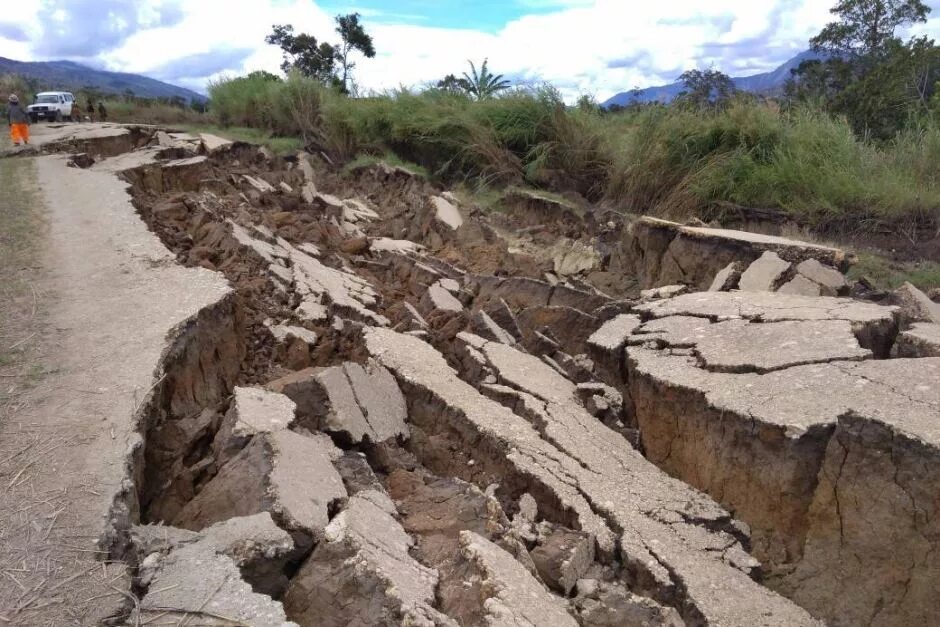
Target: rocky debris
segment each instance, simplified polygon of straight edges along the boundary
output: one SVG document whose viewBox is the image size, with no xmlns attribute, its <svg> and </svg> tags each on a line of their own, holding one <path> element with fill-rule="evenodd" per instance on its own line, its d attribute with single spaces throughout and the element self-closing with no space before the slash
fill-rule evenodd
<svg viewBox="0 0 940 627">
<path fill-rule="evenodd" d="M 483 624 L 498 625 L 544 625 L 577 627 L 578 623 L 568 612 L 565 602 L 551 595 L 512 555 L 472 531 L 461 531 L 460 536 L 461 552 L 468 585 L 467 595 L 477 595 L 485 599 Z M 452 615 L 458 614 L 452 610 Z"/>
<path fill-rule="evenodd" d="M 516 408 L 516 413 L 483 397 L 472 387 L 460 380 L 436 351 L 419 340 L 377 328 L 364 330 L 366 345 L 372 355 L 395 373 L 406 392 L 415 442 L 453 442 L 442 457 L 426 444 L 414 447 L 424 464 L 439 471 L 452 473 L 473 469 L 466 475 L 488 485 L 491 477 L 502 485 L 523 485 L 525 491 L 537 496 L 540 513 L 556 523 L 594 535 L 599 557 L 608 559 L 617 552 L 647 590 L 680 606 L 683 616 L 699 620 L 745 624 L 759 619 L 763 624 L 812 624 L 808 614 L 749 579 L 757 564 L 740 548 L 734 535 L 718 529 L 733 527 L 726 512 L 698 493 L 660 473 L 640 455 L 588 414 L 575 399 L 575 387 L 537 359 L 498 342 L 475 341 L 507 385 L 482 387 Z M 467 466 L 461 450 L 473 451 L 473 465 Z M 706 547 L 722 547 L 721 553 L 711 553 Z M 611 526 L 619 530 L 617 545 Z"/>
<path fill-rule="evenodd" d="M 940 324 L 928 323 L 916 323 L 907 330 L 899 334 L 892 350 L 892 357 L 908 358 L 940 357 Z"/>
<path fill-rule="evenodd" d="M 563 277 L 589 272 L 601 266 L 601 258 L 595 246 L 586 244 L 576 240 L 572 241 L 560 242 L 558 246 L 559 250 L 555 253 L 552 260 L 555 274 Z"/>
<path fill-rule="evenodd" d="M 441 196 L 436 196 L 431 198 L 431 202 L 434 208 L 436 220 L 453 230 L 456 230 L 462 226 L 464 222 L 459 210 L 452 202 Z"/>
<path fill-rule="evenodd" d="M 744 268 L 742 263 L 733 261 L 717 273 L 707 291 L 729 291 L 737 288 Z"/>
<path fill-rule="evenodd" d="M 688 286 L 684 285 L 670 285 L 641 291 L 640 296 L 642 302 L 670 298 L 689 292 Z"/>
<path fill-rule="evenodd" d="M 216 435 L 213 445 L 217 458 L 223 463 L 243 449 L 254 435 L 272 433 L 288 429 L 295 420 L 296 404 L 285 395 L 256 388 L 236 387 L 233 392 L 233 400 Z"/>
<path fill-rule="evenodd" d="M 542 579 L 550 586 L 566 595 L 570 593 L 578 581 L 594 563 L 594 556 L 595 545 L 593 537 L 582 532 L 559 529 L 549 533 L 531 553 L 533 561 Z"/>
<path fill-rule="evenodd" d="M 453 314 L 454 313 L 462 313 L 464 310 L 464 305 L 439 283 L 435 283 L 428 288 L 423 297 L 421 303 L 427 313 L 441 312 Z"/>
<path fill-rule="evenodd" d="M 663 606 L 650 599 L 633 594 L 622 585 L 600 582 L 594 579 L 580 579 L 577 584 L 578 595 L 574 602 L 580 624 L 584 627 L 616 627 L 638 625 L 653 627 L 684 627 L 686 624 L 675 609 Z"/>
<path fill-rule="evenodd" d="M 777 291 L 782 294 L 790 294 L 808 296 L 820 296 L 822 292 L 821 286 L 801 275 L 798 274 L 781 286 Z"/>
<path fill-rule="evenodd" d="M 348 496 L 341 479 L 331 462 L 341 454 L 325 436 L 308 437 L 291 431 L 282 430 L 256 434 L 240 452 L 229 460 L 177 515 L 174 524 L 185 529 L 197 530 L 232 517 L 269 512 L 282 528 L 290 532 L 299 548 L 309 547 L 314 540 L 321 538 L 332 508 Z"/>
<path fill-rule="evenodd" d="M 925 294 L 910 282 L 906 282 L 903 286 L 894 291 L 890 297 L 890 301 L 899 307 L 902 318 L 908 322 L 919 322 L 940 323 L 940 304 L 935 303 Z"/>
<path fill-rule="evenodd" d="M 399 509 L 403 528 L 416 539 L 416 545 L 412 553 L 421 563 L 438 571 L 441 576 L 437 591 L 438 608 L 465 624 L 474 624 L 482 618 L 484 598 L 467 598 L 468 581 L 461 567 L 459 536 L 462 531 L 471 531 L 497 544 L 511 554 L 532 574 L 537 571 L 526 549 L 512 529 L 499 503 L 491 494 L 496 486 L 491 486 L 485 493 L 474 485 L 455 478 L 437 477 L 422 469 L 415 463 L 413 469 L 398 468 L 391 472 L 387 481 L 389 492 Z"/>
<path fill-rule="evenodd" d="M 229 220 L 228 224 L 236 241 L 254 252 L 268 264 L 267 268 L 273 282 L 285 290 L 289 287 L 302 299 L 296 311 L 304 320 L 318 322 L 327 318 L 327 311 L 331 308 L 344 315 L 358 319 L 370 324 L 389 325 L 389 320 L 367 308 L 377 305 L 378 295 L 369 282 L 352 272 L 327 266 L 314 256 L 292 245 L 282 238 L 265 239 L 264 233 L 256 228 L 253 233 Z"/>
<path fill-rule="evenodd" d="M 838 270 L 847 270 L 850 260 L 842 250 L 784 238 L 734 230 L 687 226 L 654 218 L 644 217 L 634 222 L 623 233 L 621 266 L 628 272 L 637 274 L 642 289 L 674 284 L 684 284 L 700 290 L 708 290 L 717 274 L 734 261 L 747 265 L 755 261 L 766 252 L 773 252 L 782 260 L 791 264 L 813 259 Z"/>
<path fill-rule="evenodd" d="M 367 440 L 374 444 L 401 437 L 407 439 L 409 431 L 405 422 L 407 417 L 404 399 L 395 380 L 388 371 L 371 360 L 365 367 L 353 361 L 327 368 L 308 369 L 288 375 L 268 384 L 268 388 L 281 392 L 294 400 L 298 407 L 299 424 L 313 431 L 324 431 L 334 434 L 340 434 L 354 445 Z"/>
<path fill-rule="evenodd" d="M 284 602 L 289 614 L 302 624 L 344 627 L 348 625 L 455 625 L 452 621 L 433 608 L 438 572 L 420 565 L 409 553 L 414 542 L 395 519 L 395 506 L 384 493 L 367 489 L 350 498 L 347 507 L 331 521 L 325 532 L 325 541 L 317 547 L 290 583 Z"/>
<path fill-rule="evenodd" d="M 199 137 L 204 151 L 211 155 L 228 149 L 232 147 L 234 143 L 230 140 L 207 133 L 200 133 Z"/>
<path fill-rule="evenodd" d="M 406 240 L 401 240 L 381 237 L 370 240 L 369 245 L 370 250 L 376 253 L 388 253 L 404 255 L 417 255 L 424 251 L 424 247 L 419 244 Z"/>
<path fill-rule="evenodd" d="M 303 327 L 281 324 L 270 326 L 271 333 L 277 341 L 288 343 L 296 339 L 300 340 L 310 347 L 316 345 L 318 338 L 316 333 Z"/>
<path fill-rule="evenodd" d="M 767 251 L 759 258 L 750 264 L 741 276 L 738 287 L 743 291 L 753 292 L 758 291 L 775 291 L 792 265 L 788 262 L 784 261 L 774 251 Z"/>
<path fill-rule="evenodd" d="M 147 590 L 135 605 L 130 620 L 130 624 L 150 624 L 161 618 L 182 623 L 194 620 L 200 625 L 221 626 L 237 623 L 263 627 L 297 627 L 296 623 L 289 622 L 281 604 L 266 594 L 253 591 L 253 586 L 268 586 L 275 595 L 282 590 L 287 578 L 280 572 L 293 550 L 291 537 L 275 525 L 268 513 L 263 513 L 248 517 L 232 518 L 195 533 L 164 526 L 136 526 L 130 532 L 140 565 L 137 579 Z"/>
<path fill-rule="evenodd" d="M 275 192 L 275 188 L 269 183 L 262 178 L 249 175 L 242 175 L 242 179 L 252 188 L 260 194 L 271 193 Z"/>
<path fill-rule="evenodd" d="M 848 289 L 848 284 L 843 274 L 834 268 L 824 265 L 815 259 L 808 259 L 796 265 L 797 276 L 802 277 L 810 281 L 819 286 L 819 295 L 828 296 L 832 296 L 845 295 Z"/>
</svg>

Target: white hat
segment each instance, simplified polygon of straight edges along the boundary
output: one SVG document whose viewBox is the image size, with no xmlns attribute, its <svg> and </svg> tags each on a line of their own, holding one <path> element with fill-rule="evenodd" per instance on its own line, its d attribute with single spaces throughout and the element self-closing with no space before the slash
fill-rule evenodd
<svg viewBox="0 0 940 627">
<path fill-rule="evenodd" d="M 9 102 L 15 104 L 19 102 L 18 96 L 15 94 L 11 94 L 9 97 Z"/>
</svg>

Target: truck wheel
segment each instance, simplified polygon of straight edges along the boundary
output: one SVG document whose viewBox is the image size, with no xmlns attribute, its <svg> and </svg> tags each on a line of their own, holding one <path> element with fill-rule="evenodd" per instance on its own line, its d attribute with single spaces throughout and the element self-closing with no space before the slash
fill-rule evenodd
<svg viewBox="0 0 940 627">
<path fill-rule="evenodd" d="M 59 123 L 63 122 L 62 121 L 62 115 L 60 111 L 56 111 L 54 118 L 54 122 Z"/>
<path fill-rule="evenodd" d="M 38 116 L 36 115 L 31 115 L 29 116 L 30 118 L 32 123 L 37 123 L 38 121 Z"/>
</svg>

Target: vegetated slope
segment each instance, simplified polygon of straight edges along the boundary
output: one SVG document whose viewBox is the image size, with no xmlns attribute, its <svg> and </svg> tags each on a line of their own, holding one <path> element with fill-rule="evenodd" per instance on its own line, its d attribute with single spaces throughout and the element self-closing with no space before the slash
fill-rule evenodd
<svg viewBox="0 0 940 627">
<path fill-rule="evenodd" d="M 732 79 L 737 88 L 743 91 L 759 94 L 773 94 L 781 91 L 787 81 L 791 76 L 791 71 L 797 68 L 804 61 L 819 59 L 820 55 L 811 51 L 805 51 L 792 58 L 772 71 L 744 77 L 736 77 Z M 619 105 L 625 106 L 635 102 L 644 103 L 660 102 L 668 103 L 675 99 L 683 89 L 682 83 L 677 82 L 666 85 L 651 87 L 636 91 L 628 91 L 619 93 L 606 101 L 603 106 Z"/>
<path fill-rule="evenodd" d="M 77 90 L 83 88 L 92 88 L 107 93 L 122 94 L 129 89 L 138 97 L 151 98 L 182 98 L 187 101 L 205 101 L 206 97 L 191 90 L 166 83 L 141 75 L 99 70 L 69 61 L 26 62 L 0 57 L 0 74 L 9 73 L 37 80 L 45 87 L 50 88 Z"/>
</svg>

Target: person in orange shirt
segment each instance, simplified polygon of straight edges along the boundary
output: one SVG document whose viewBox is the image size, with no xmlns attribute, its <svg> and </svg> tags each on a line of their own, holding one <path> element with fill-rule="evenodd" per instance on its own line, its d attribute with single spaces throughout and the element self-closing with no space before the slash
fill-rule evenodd
<svg viewBox="0 0 940 627">
<path fill-rule="evenodd" d="M 8 123 L 10 127 L 11 139 L 17 147 L 20 143 L 29 144 L 30 134 L 30 119 L 28 113 L 20 104 L 17 95 L 11 94 L 8 100 Z"/>
</svg>

